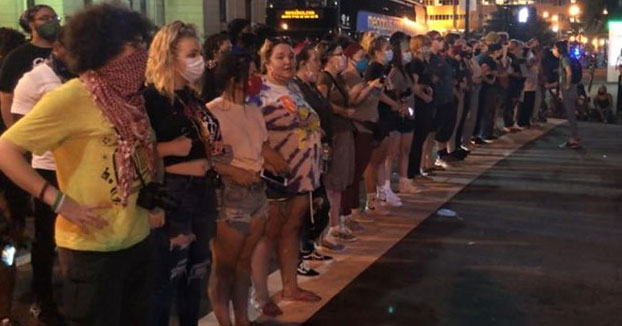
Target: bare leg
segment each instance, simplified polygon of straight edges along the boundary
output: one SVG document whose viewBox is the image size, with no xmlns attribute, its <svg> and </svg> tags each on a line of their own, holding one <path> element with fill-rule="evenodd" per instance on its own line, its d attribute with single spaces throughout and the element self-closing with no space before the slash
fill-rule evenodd
<svg viewBox="0 0 622 326">
<path fill-rule="evenodd" d="M 339 220 L 341 209 L 341 202 L 342 192 L 334 191 L 326 189 L 328 200 L 329 198 L 330 208 L 329 216 L 330 222 L 330 226 L 335 227 L 339 225 Z"/>
<path fill-rule="evenodd" d="M 278 236 L 280 232 L 282 225 L 283 216 L 281 216 L 280 207 L 281 203 L 277 202 L 270 202 L 269 207 L 269 216 L 265 226 L 265 232 L 257 244 L 252 255 L 252 264 L 251 275 L 253 284 L 255 291 L 255 298 L 263 307 L 264 314 L 274 316 L 283 313 L 271 300 L 268 289 L 267 281 L 270 265 L 270 260 L 276 246 Z M 268 311 L 265 309 L 268 304 L 271 309 Z"/>
<path fill-rule="evenodd" d="M 220 326 L 229 326 L 233 325 L 230 319 L 229 308 L 229 302 L 232 297 L 233 286 L 235 279 L 235 272 L 238 258 L 243 248 L 245 238 L 244 234 L 232 228 L 225 222 L 219 222 L 217 225 L 217 234 L 212 243 L 212 248 L 213 264 L 209 280 L 208 293 L 211 305 Z"/>
<path fill-rule="evenodd" d="M 248 306 L 251 268 L 251 258 L 254 250 L 259 240 L 263 235 L 266 222 L 266 217 L 258 217 L 251 222 L 250 227 L 250 233 L 246 239 L 238 260 L 235 273 L 235 281 L 233 287 L 233 294 L 232 299 L 236 326 L 247 326 L 251 324 L 248 318 Z"/>
<path fill-rule="evenodd" d="M 386 156 L 386 152 L 388 148 L 388 140 L 389 139 L 385 138 L 378 147 L 373 150 L 370 159 L 370 161 L 365 171 L 365 178 L 366 192 L 369 194 L 376 192 L 376 188 L 379 183 L 381 176 L 377 174 L 381 171 L 380 167 L 383 163 Z M 384 175 L 382 177 L 384 180 Z"/>
<path fill-rule="evenodd" d="M 287 218 L 281 230 L 278 246 L 278 252 L 283 288 L 283 298 L 288 299 L 304 301 L 318 301 L 322 299 L 312 292 L 299 289 L 297 281 L 297 268 L 299 256 L 299 238 L 300 230 L 304 216 L 309 207 L 309 197 L 306 195 L 299 195 L 290 199 L 287 206 Z"/>
<path fill-rule="evenodd" d="M 391 179 L 392 165 L 394 158 L 398 157 L 399 153 L 400 143 L 400 134 L 397 132 L 392 132 L 388 138 L 388 147 L 384 164 L 384 180 L 378 185 L 385 185 L 386 181 Z"/>
</svg>

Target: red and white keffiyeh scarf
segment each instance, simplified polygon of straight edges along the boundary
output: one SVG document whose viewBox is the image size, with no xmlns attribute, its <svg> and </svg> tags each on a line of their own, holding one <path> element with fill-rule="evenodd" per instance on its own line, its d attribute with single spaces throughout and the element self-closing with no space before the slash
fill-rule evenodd
<svg viewBox="0 0 622 326">
<path fill-rule="evenodd" d="M 116 59 L 96 70 L 90 70 L 81 74 L 80 78 L 105 116 L 114 126 L 117 137 L 117 152 L 115 156 L 115 160 L 121 197 L 121 204 L 125 206 L 137 170 L 132 159 L 137 148 L 142 148 L 147 156 L 148 166 L 149 171 L 153 173 L 154 167 L 153 142 L 151 136 L 151 127 L 146 113 L 144 99 L 140 91 L 145 79 L 145 73 L 147 57 L 147 51 L 143 49 L 137 49 L 134 53 L 126 57 Z"/>
</svg>

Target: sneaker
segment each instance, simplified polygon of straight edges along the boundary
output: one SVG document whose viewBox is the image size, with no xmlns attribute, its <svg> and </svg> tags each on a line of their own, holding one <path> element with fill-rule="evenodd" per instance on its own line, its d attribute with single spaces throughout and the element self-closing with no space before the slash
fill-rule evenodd
<svg viewBox="0 0 622 326">
<path fill-rule="evenodd" d="M 434 166 L 440 167 L 444 169 L 450 168 L 448 167 L 450 166 L 449 163 L 443 158 L 439 158 L 441 157 L 437 158 L 434 164 L 436 165 Z"/>
<path fill-rule="evenodd" d="M 462 145 L 461 144 L 460 149 L 468 154 L 471 152 L 471 149 L 468 149 L 470 148 L 464 145 Z"/>
<path fill-rule="evenodd" d="M 482 139 L 481 138 L 482 142 L 484 142 L 486 144 L 490 144 L 494 142 L 494 140 L 491 136 L 490 138 Z"/>
<path fill-rule="evenodd" d="M 398 207 L 402 206 L 402 203 L 400 198 L 389 188 L 390 189 L 383 188 L 379 188 L 377 197 L 379 202 L 381 206 L 385 206 Z"/>
<path fill-rule="evenodd" d="M 352 210 L 352 215 L 351 215 L 353 220 L 360 223 L 369 223 L 374 221 L 375 219 L 366 212 L 368 211 L 362 211 L 358 209 L 354 210 Z"/>
<path fill-rule="evenodd" d="M 344 228 L 349 231 L 348 233 L 364 231 L 364 227 L 354 220 L 354 219 L 351 215 L 344 218 L 342 222 Z"/>
<path fill-rule="evenodd" d="M 345 245 L 338 243 L 336 239 L 335 239 L 329 234 L 327 234 L 321 241 L 320 247 L 324 250 L 333 252 L 337 253 L 342 252 L 345 250 Z"/>
<path fill-rule="evenodd" d="M 343 242 L 354 242 L 358 240 L 357 236 L 352 235 L 350 230 L 344 227 L 339 227 L 337 228 L 331 228 L 329 231 L 328 236 L 329 236 L 338 241 Z"/>
<path fill-rule="evenodd" d="M 477 145 L 485 145 L 489 143 L 485 141 L 482 138 L 478 137 L 476 138 L 474 138 L 471 142 L 472 144 Z"/>
<path fill-rule="evenodd" d="M 366 201 L 365 213 L 369 215 L 388 215 L 389 213 L 384 207 L 379 204 L 379 201 L 377 195 L 374 195 L 372 199 L 368 197 L 367 203 Z"/>
<path fill-rule="evenodd" d="M 414 185 L 413 180 L 409 179 L 405 180 L 401 180 L 400 179 L 398 188 L 400 193 L 409 194 L 416 194 L 421 192 L 421 189 L 420 189 Z"/>
<path fill-rule="evenodd" d="M 432 169 L 420 169 L 420 175 L 423 177 L 430 177 L 435 176 L 435 175 Z"/>
<path fill-rule="evenodd" d="M 300 260 L 297 269 L 297 274 L 301 276 L 311 277 L 318 276 L 319 272 L 309 267 L 308 266 L 304 260 Z"/>
<path fill-rule="evenodd" d="M 333 257 L 331 256 L 321 254 L 318 250 L 313 250 L 313 251 L 307 254 L 302 254 L 302 259 L 308 261 L 329 261 L 333 260 Z"/>
</svg>

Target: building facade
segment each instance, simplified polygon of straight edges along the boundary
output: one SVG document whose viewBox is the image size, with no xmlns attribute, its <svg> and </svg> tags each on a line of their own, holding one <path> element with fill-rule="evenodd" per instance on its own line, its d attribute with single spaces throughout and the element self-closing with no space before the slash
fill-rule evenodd
<svg viewBox="0 0 622 326">
<path fill-rule="evenodd" d="M 535 7 L 538 14 L 550 23 L 554 30 L 563 30 L 568 28 L 571 20 L 575 18 L 569 16 L 570 7 L 575 3 L 575 0 L 422 0 L 421 3 L 425 5 L 427 10 L 427 21 L 429 29 L 443 31 L 463 31 L 465 27 L 467 1 L 470 1 L 469 5 L 470 13 L 470 30 L 475 30 L 483 28 L 487 21 L 496 10 L 497 5 L 529 5 Z"/>
<path fill-rule="evenodd" d="M 175 20 L 181 20 L 194 23 L 202 35 L 209 35 L 226 29 L 227 22 L 235 18 L 246 18 L 254 22 L 265 22 L 265 16 L 266 0 L 0 0 L 0 26 L 18 28 L 18 19 L 22 12 L 30 6 L 38 4 L 47 4 L 54 8 L 63 21 L 69 20 L 74 13 L 86 5 L 105 2 L 122 3 L 144 14 L 152 20 L 156 25 L 160 26 Z"/>
</svg>

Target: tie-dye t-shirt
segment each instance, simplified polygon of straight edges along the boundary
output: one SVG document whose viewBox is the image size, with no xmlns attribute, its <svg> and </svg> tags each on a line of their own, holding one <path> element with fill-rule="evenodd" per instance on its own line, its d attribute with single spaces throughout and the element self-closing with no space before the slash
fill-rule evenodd
<svg viewBox="0 0 622 326">
<path fill-rule="evenodd" d="M 288 161 L 291 172 L 287 188 L 287 193 L 298 193 L 312 191 L 318 188 L 320 184 L 320 166 L 321 132 L 319 116 L 304 99 L 301 92 L 294 82 L 290 82 L 287 86 L 278 85 L 271 83 L 264 76 L 263 84 L 259 97 L 259 101 L 268 132 L 268 143 Z"/>
</svg>

